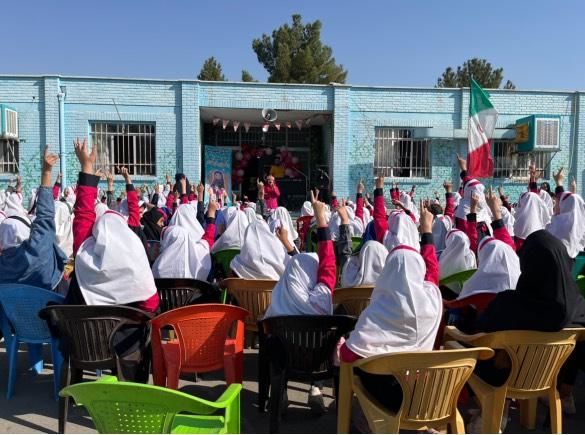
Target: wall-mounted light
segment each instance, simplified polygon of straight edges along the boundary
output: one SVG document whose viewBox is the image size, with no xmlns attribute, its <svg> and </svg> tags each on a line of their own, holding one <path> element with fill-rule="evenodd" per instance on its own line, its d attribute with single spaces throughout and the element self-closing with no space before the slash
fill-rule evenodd
<svg viewBox="0 0 585 435">
<path fill-rule="evenodd" d="M 60 89 L 61 93 L 65 95 L 67 92 L 67 87 L 65 85 L 61 85 L 63 86 L 60 86 Z"/>
</svg>

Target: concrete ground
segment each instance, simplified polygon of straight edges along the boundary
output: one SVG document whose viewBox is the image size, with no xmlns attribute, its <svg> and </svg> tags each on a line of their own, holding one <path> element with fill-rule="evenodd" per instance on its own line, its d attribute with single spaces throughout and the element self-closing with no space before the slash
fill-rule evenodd
<svg viewBox="0 0 585 435">
<path fill-rule="evenodd" d="M 27 371 L 27 358 L 26 351 L 21 351 L 19 357 L 19 373 L 13 398 L 9 400 L 5 398 L 7 375 L 7 359 L 2 341 L 0 348 L 0 433 L 57 433 L 58 406 L 52 395 L 53 378 L 49 363 L 43 374 L 37 375 Z M 335 413 L 331 412 L 321 417 L 312 416 L 306 404 L 309 385 L 290 381 L 288 389 L 289 407 L 287 416 L 282 420 L 281 433 L 336 433 Z M 245 360 L 245 378 L 241 404 L 241 420 L 242 433 L 268 433 L 268 414 L 259 413 L 256 403 L 258 387 L 257 380 L 257 350 L 247 350 Z M 197 383 L 191 375 L 181 380 L 181 390 L 195 395 L 213 400 L 219 397 L 225 388 L 222 372 L 202 375 Z M 71 409 L 67 433 L 96 433 L 91 420 L 82 407 Z M 585 413 L 581 412 L 574 416 L 563 416 L 564 433 L 585 433 Z M 518 408 L 512 406 L 510 412 L 510 421 L 505 432 L 510 433 L 527 432 L 519 427 Z M 551 433 L 546 424 L 548 410 L 539 404 L 537 429 L 532 433 Z M 576 390 L 576 402 L 578 411 L 585 409 L 585 387 L 581 381 Z M 327 385 L 323 390 L 326 406 L 332 402 L 332 389 Z M 51 361 L 49 355 L 46 351 L 47 361 Z"/>
</svg>

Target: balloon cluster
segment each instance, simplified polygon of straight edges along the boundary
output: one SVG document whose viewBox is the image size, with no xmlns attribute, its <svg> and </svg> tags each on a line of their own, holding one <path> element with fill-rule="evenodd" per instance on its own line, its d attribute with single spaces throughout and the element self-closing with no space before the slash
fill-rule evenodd
<svg viewBox="0 0 585 435">
<path fill-rule="evenodd" d="M 253 158 L 261 158 L 265 155 L 268 156 L 272 155 L 273 150 L 270 148 L 259 148 L 251 147 L 248 145 L 242 144 L 241 151 L 237 151 L 234 156 L 235 160 L 232 171 L 232 185 L 237 185 L 242 183 L 245 172 L 246 169 Z"/>
<path fill-rule="evenodd" d="M 291 154 L 289 150 L 283 147 L 278 155 L 281 161 L 281 165 L 285 167 L 285 175 L 290 178 L 294 178 L 297 174 L 297 172 L 300 167 L 299 158 Z"/>
</svg>

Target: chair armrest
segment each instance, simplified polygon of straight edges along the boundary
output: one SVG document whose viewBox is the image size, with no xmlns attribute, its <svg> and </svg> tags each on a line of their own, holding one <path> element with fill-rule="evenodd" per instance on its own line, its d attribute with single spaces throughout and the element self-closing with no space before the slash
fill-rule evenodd
<svg viewBox="0 0 585 435">
<path fill-rule="evenodd" d="M 487 335 L 484 333 L 479 333 L 470 335 L 466 334 L 461 331 L 456 327 L 452 325 L 445 326 L 444 338 L 450 338 L 460 342 L 466 343 L 474 345 L 478 345 L 477 342 L 481 339 Z"/>
<path fill-rule="evenodd" d="M 226 408 L 239 396 L 242 389 L 242 384 L 231 384 L 224 392 L 215 402 L 215 406 L 219 408 Z"/>
<path fill-rule="evenodd" d="M 565 328 L 562 330 L 570 331 L 576 333 L 576 340 L 579 341 L 584 341 L 585 339 L 585 328 L 579 327 L 571 327 L 569 328 Z"/>
<path fill-rule="evenodd" d="M 485 347 L 464 347 L 461 343 L 454 341 L 447 341 L 444 345 L 444 350 L 474 350 L 478 352 L 477 359 L 480 360 L 486 360 L 492 358 L 495 354 L 493 349 Z"/>
<path fill-rule="evenodd" d="M 96 380 L 96 382 L 103 383 L 118 383 L 119 381 L 117 377 L 115 376 L 109 375 L 105 375 Z"/>
</svg>

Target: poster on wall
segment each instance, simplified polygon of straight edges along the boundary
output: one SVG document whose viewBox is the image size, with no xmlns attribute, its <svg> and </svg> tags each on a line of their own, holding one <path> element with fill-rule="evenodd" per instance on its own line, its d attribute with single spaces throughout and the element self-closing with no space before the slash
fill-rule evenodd
<svg viewBox="0 0 585 435">
<path fill-rule="evenodd" d="M 231 203 L 231 196 L 232 152 L 231 148 L 205 145 L 205 183 L 207 193 L 211 189 L 216 199 L 220 200 L 227 197 L 227 204 Z M 205 204 L 209 199 L 209 194 L 205 195 Z"/>
</svg>

